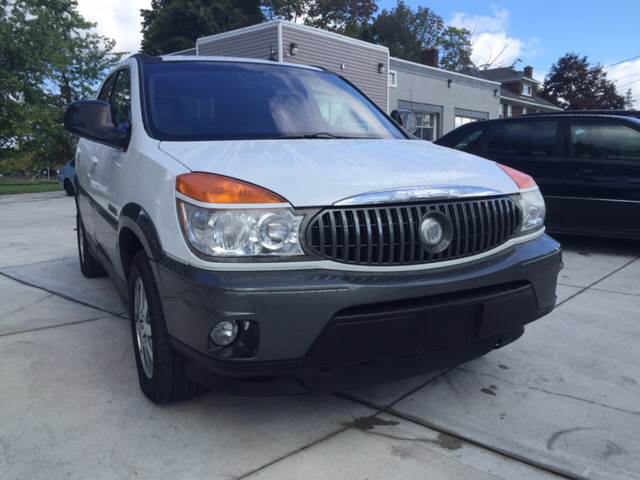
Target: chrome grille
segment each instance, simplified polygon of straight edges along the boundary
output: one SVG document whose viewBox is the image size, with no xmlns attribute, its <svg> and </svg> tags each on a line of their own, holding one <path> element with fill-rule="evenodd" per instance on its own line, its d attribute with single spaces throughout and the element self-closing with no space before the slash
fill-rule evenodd
<svg viewBox="0 0 640 480">
<path fill-rule="evenodd" d="M 467 199 L 383 206 L 366 206 L 343 208 L 330 208 L 322 211 L 311 220 L 306 229 L 306 243 L 312 252 L 326 259 L 357 265 L 406 265 L 427 263 L 454 259 L 478 254 L 493 249 L 508 240 L 519 228 L 521 221 L 520 210 L 509 196 L 471 200 Z M 438 253 L 432 253 L 425 248 L 420 240 L 420 220 L 429 212 L 439 212 L 449 219 L 454 230 L 449 247 Z"/>
</svg>

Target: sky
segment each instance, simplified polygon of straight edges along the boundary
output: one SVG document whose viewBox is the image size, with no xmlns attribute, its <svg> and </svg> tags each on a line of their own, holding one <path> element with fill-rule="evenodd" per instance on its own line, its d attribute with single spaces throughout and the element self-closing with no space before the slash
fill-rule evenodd
<svg viewBox="0 0 640 480">
<path fill-rule="evenodd" d="M 568 51 L 588 56 L 590 61 L 605 66 L 610 79 L 614 80 L 621 94 L 631 87 L 636 103 L 636 108 L 640 108 L 640 43 L 637 39 L 638 22 L 640 18 L 640 0 L 553 0 L 518 1 L 442 0 L 405 0 L 410 7 L 425 6 L 442 16 L 447 24 L 466 28 L 472 32 L 473 60 L 477 65 L 493 61 L 495 66 L 508 66 L 516 62 L 518 68 L 528 65 L 534 66 L 534 76 L 542 81 L 554 62 Z M 122 51 L 137 51 L 141 39 L 139 9 L 149 7 L 151 0 L 78 0 L 80 12 L 88 19 L 97 23 L 97 31 L 116 40 L 118 49 Z M 395 7 L 396 0 L 378 0 L 380 9 Z"/>
</svg>

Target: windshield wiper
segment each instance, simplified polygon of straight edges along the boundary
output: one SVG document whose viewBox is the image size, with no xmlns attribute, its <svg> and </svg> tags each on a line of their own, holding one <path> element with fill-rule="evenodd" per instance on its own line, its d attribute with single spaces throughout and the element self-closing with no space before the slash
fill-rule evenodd
<svg viewBox="0 0 640 480">
<path fill-rule="evenodd" d="M 348 139 L 359 138 L 357 137 L 351 137 L 338 135 L 327 132 L 316 132 L 316 133 L 297 135 L 286 135 L 280 138 L 289 139 Z"/>
</svg>

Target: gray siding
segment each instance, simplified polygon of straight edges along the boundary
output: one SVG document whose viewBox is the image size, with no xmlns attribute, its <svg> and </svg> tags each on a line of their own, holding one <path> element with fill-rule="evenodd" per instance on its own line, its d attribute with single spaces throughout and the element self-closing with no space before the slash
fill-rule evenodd
<svg viewBox="0 0 640 480">
<path fill-rule="evenodd" d="M 456 112 L 471 111 L 478 117 L 497 118 L 500 112 L 499 84 L 486 82 L 472 77 L 455 74 L 444 70 L 427 67 L 417 64 L 403 62 L 390 58 L 390 69 L 397 71 L 397 87 L 389 87 L 390 104 L 388 108 L 392 110 L 410 102 L 424 104 L 442 108 L 439 133 L 444 134 L 452 130 L 454 126 Z M 451 80 L 450 87 L 447 80 Z M 498 94 L 493 94 L 496 89 Z"/>
<path fill-rule="evenodd" d="M 231 35 L 222 34 L 218 37 L 198 39 L 198 55 L 223 56 L 228 56 L 248 58 L 254 58 L 266 60 L 270 58 L 272 48 L 275 53 L 277 59 L 278 38 L 277 29 L 277 24 L 274 23 L 256 30 L 251 29 Z"/>
<path fill-rule="evenodd" d="M 283 45 L 283 61 L 287 62 L 319 66 L 338 73 L 352 82 L 382 109 L 387 111 L 387 74 L 378 73 L 378 64 L 382 63 L 386 68 L 388 60 L 388 51 L 373 45 L 369 46 L 363 43 L 354 42 L 343 36 L 314 31 L 314 29 L 296 27 L 282 23 Z M 299 50 L 295 56 L 290 55 L 290 46 L 292 42 L 297 44 Z M 341 71 L 341 64 L 345 64 L 345 69 Z"/>
</svg>

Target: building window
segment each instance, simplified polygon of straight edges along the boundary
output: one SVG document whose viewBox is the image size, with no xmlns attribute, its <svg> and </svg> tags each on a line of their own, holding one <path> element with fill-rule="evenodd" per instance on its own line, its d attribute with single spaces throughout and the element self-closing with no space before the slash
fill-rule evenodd
<svg viewBox="0 0 640 480">
<path fill-rule="evenodd" d="M 417 122 L 418 127 L 415 133 L 417 137 L 423 140 L 434 141 L 437 136 L 437 128 L 439 117 L 439 113 L 432 113 L 416 112 Z"/>
<path fill-rule="evenodd" d="M 533 92 L 533 89 L 531 85 L 524 84 L 522 94 L 526 96 L 532 96 Z"/>
<path fill-rule="evenodd" d="M 471 123 L 479 120 L 480 119 L 466 116 L 462 116 L 456 115 L 454 121 L 454 127 L 457 128 L 468 123 Z"/>
<path fill-rule="evenodd" d="M 394 70 L 389 70 L 388 75 L 388 79 L 389 87 L 397 87 L 397 72 Z"/>
<path fill-rule="evenodd" d="M 507 118 L 512 117 L 513 115 L 512 109 L 512 105 L 508 104 L 507 107 L 507 115 L 506 113 Z"/>
</svg>

